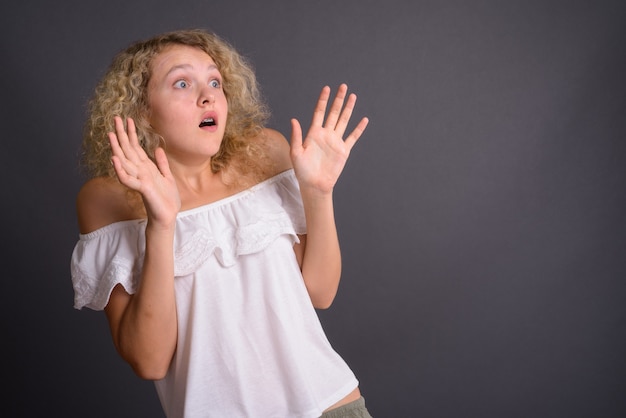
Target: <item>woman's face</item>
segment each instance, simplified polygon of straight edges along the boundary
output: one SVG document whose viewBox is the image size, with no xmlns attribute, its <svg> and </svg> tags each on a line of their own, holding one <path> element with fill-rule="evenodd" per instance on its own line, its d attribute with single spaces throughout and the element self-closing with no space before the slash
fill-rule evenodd
<svg viewBox="0 0 626 418">
<path fill-rule="evenodd" d="M 149 114 L 148 119 L 153 129 L 164 138 L 166 152 L 169 158 L 177 160 L 182 163 L 192 163 L 198 159 L 205 160 L 216 154 L 223 138 L 227 120 L 228 104 L 222 85 L 222 77 L 213 59 L 202 50 L 192 47 L 180 45 L 168 46 L 154 58 L 151 64 L 151 78 L 148 85 L 148 100 Z"/>
</svg>

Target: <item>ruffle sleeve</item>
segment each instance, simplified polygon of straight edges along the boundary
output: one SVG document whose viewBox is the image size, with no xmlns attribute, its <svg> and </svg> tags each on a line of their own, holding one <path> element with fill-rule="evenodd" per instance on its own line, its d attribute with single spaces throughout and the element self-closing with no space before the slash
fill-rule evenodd
<svg viewBox="0 0 626 418">
<path fill-rule="evenodd" d="M 193 274 L 211 257 L 215 257 L 222 267 L 227 268 L 235 264 L 238 257 L 262 251 L 281 235 L 288 235 L 294 243 L 299 242 L 298 235 L 306 233 L 305 219 L 298 184 L 292 169 L 265 181 L 245 191 L 215 203 L 182 212 L 178 215 L 174 240 L 174 273 L 177 278 Z M 116 223 L 80 237 L 72 255 L 71 272 L 75 294 L 74 307 L 80 309 L 85 306 L 95 310 L 102 310 L 107 305 L 111 290 L 120 283 L 130 295 L 135 293 L 145 253 L 145 220 L 134 220 Z"/>
<path fill-rule="evenodd" d="M 74 308 L 79 309 L 85 306 L 95 310 L 102 310 L 106 305 L 112 290 L 117 284 L 121 284 L 130 295 L 136 291 L 140 268 L 142 264 L 145 245 L 143 238 L 145 231 L 145 221 L 137 220 L 116 223 L 87 234 L 80 235 L 79 240 L 74 249 L 71 260 L 71 273 L 74 290 Z"/>
</svg>

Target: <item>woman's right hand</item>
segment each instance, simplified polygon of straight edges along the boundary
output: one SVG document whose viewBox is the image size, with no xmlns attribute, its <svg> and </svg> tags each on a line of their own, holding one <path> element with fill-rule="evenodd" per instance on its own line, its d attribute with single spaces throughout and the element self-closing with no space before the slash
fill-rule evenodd
<svg viewBox="0 0 626 418">
<path fill-rule="evenodd" d="M 156 165 L 147 155 L 139 143 L 137 136 L 135 124 L 132 118 L 127 118 L 127 127 L 125 128 L 121 117 L 115 116 L 115 132 L 109 132 L 108 134 L 112 150 L 112 161 L 118 178 L 123 185 L 141 194 L 147 211 L 148 219 L 154 226 L 171 227 L 181 207 L 180 197 L 175 180 L 170 170 L 167 158 L 163 149 L 159 147 L 155 151 Z"/>
</svg>

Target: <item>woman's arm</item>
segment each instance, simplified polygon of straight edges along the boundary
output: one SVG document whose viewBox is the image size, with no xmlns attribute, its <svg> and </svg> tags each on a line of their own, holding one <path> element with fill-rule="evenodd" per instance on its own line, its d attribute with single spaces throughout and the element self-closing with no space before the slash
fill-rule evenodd
<svg viewBox="0 0 626 418">
<path fill-rule="evenodd" d="M 292 123 L 291 148 L 290 155 L 299 183 L 303 201 L 307 226 L 307 238 L 300 246 L 301 270 L 313 305 L 317 308 L 326 308 L 330 306 L 336 294 L 341 273 L 341 255 L 334 215 L 333 196 L 334 187 L 343 169 L 352 148 L 367 126 L 369 119 L 363 118 L 344 141 L 343 137 L 356 102 L 356 96 L 350 93 L 346 102 L 347 86 L 342 83 L 325 118 L 331 89 L 327 86 L 323 88 L 314 111 L 311 125 L 303 142 L 301 124 L 293 118 Z"/>
<path fill-rule="evenodd" d="M 135 294 L 129 295 L 120 284 L 115 287 L 105 308 L 114 344 L 118 352 L 140 377 L 153 380 L 164 377 L 176 348 L 177 334 L 177 324 L 174 287 L 174 272 L 173 245 L 176 215 L 180 207 L 180 198 L 163 150 L 155 152 L 156 165 L 149 159 L 138 143 L 133 121 L 129 119 L 127 130 L 120 119 L 116 117 L 116 132 L 109 135 L 113 152 L 112 160 L 120 182 L 124 187 L 99 187 L 97 182 L 93 182 L 82 189 L 77 202 L 79 222 L 83 232 L 126 217 L 128 202 L 125 186 L 141 194 L 147 214 L 146 239 L 146 252 L 140 282 Z M 105 206 L 108 210 L 103 210 L 100 203 L 116 195 L 118 204 Z"/>
<path fill-rule="evenodd" d="M 174 288 L 173 257 L 173 231 L 151 231 L 149 226 L 146 230 L 146 250 L 142 274 L 136 293 L 130 296 L 121 285 L 115 287 L 105 308 L 115 346 L 122 358 L 129 363 L 137 375 L 145 379 L 158 380 L 165 376 L 176 348 L 177 336 L 177 321 Z"/>
</svg>

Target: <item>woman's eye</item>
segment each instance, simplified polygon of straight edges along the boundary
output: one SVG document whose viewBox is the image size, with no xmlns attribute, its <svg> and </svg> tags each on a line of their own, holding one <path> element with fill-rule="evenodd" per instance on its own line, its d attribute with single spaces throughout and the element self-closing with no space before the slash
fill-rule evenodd
<svg viewBox="0 0 626 418">
<path fill-rule="evenodd" d="M 174 83 L 174 87 L 184 89 L 188 87 L 189 85 L 187 81 L 183 80 L 179 80 Z"/>
<path fill-rule="evenodd" d="M 209 84 L 213 87 L 215 88 L 219 88 L 221 85 L 220 81 L 216 79 L 212 80 L 211 80 Z"/>
</svg>

